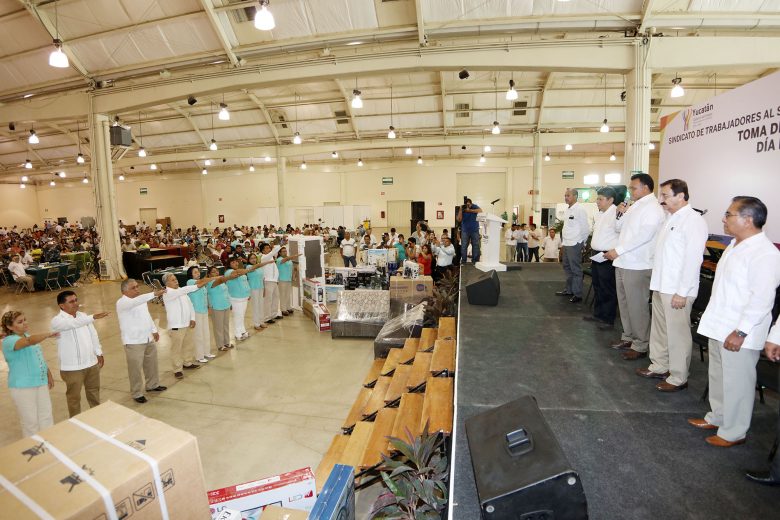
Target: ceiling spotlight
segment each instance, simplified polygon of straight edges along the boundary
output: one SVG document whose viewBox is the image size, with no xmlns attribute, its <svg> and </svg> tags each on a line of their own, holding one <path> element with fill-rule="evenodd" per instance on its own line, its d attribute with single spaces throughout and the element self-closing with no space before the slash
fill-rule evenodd
<svg viewBox="0 0 780 520">
<path fill-rule="evenodd" d="M 212 164 L 210 159 L 206 159 L 204 163 L 206 167 L 207 166 L 211 166 L 211 164 Z"/>
<path fill-rule="evenodd" d="M 212 138 L 210 142 L 209 149 L 209 150 L 214 151 L 218 150 L 217 142 Z"/>
<path fill-rule="evenodd" d="M 501 133 L 501 131 L 498 120 L 493 122 L 493 127 L 491 131 L 491 132 L 493 135 L 497 135 Z"/>
<path fill-rule="evenodd" d="M 264 162 L 271 162 L 271 157 L 268 155 L 266 155 L 264 160 L 266 161 Z"/>
<path fill-rule="evenodd" d="M 361 91 L 357 89 L 353 89 L 353 97 L 351 101 L 351 107 L 357 109 L 363 108 L 363 102 L 361 98 Z"/>
<path fill-rule="evenodd" d="M 27 169 L 32 169 L 33 166 L 32 165 L 31 161 L 28 159 L 27 158 L 24 164 L 24 168 Z"/>
<path fill-rule="evenodd" d="M 117 115 L 114 116 L 114 117 L 112 126 L 116 127 L 121 125 L 121 121 L 119 116 Z"/>
<path fill-rule="evenodd" d="M 338 152 L 334 151 L 333 151 L 331 155 L 331 157 L 335 159 L 339 157 L 339 156 Z"/>
<path fill-rule="evenodd" d="M 513 101 L 517 99 L 518 98 L 518 94 L 516 90 L 515 89 L 515 82 L 511 79 L 510 78 L 509 84 L 509 88 L 506 93 L 506 100 Z"/>
<path fill-rule="evenodd" d="M 156 163 L 152 163 L 150 166 L 150 170 L 157 170 L 157 166 Z"/>
<path fill-rule="evenodd" d="M 417 159 L 417 163 L 418 165 L 422 165 L 423 163 L 423 158 L 420 156 L 418 156 Z"/>
<path fill-rule="evenodd" d="M 26 184 L 22 183 L 20 185 L 21 190 L 22 189 L 26 189 Z"/>
<path fill-rule="evenodd" d="M 485 155 L 483 154 L 482 154 L 479 160 L 480 163 L 485 163 L 486 161 Z"/>
<path fill-rule="evenodd" d="M 459 79 L 464 80 L 468 78 L 469 78 L 470 74 L 469 73 L 466 69 L 462 69 L 458 74 Z"/>
<path fill-rule="evenodd" d="M 359 158 L 357 164 L 360 168 L 361 167 L 364 165 L 364 161 L 363 163 L 362 158 Z"/>
<path fill-rule="evenodd" d="M 268 10 L 269 0 L 259 0 L 260 7 L 256 11 L 254 21 L 254 25 L 256 29 L 268 31 L 275 29 L 275 21 L 272 13 Z"/>
<path fill-rule="evenodd" d="M 565 151 L 572 151 L 573 149 L 573 145 L 569 144 L 566 144 L 565 147 Z"/>
<path fill-rule="evenodd" d="M 119 181 L 123 181 L 125 180 L 125 176 L 122 174 L 120 174 L 118 178 Z"/>
<path fill-rule="evenodd" d="M 610 131 L 610 127 L 609 126 L 606 118 L 605 118 L 600 128 L 600 132 L 603 133 L 607 133 Z"/>
<path fill-rule="evenodd" d="M 9 131 L 14 132 L 16 128 L 15 129 L 15 124 L 14 122 L 10 122 L 8 125 Z"/>
<path fill-rule="evenodd" d="M 52 187 L 56 186 L 56 182 L 53 180 L 51 180 L 49 184 Z"/>
<path fill-rule="evenodd" d="M 63 52 L 62 47 L 62 41 L 56 37 L 53 41 L 53 44 L 55 48 L 49 55 L 49 65 L 53 67 L 60 68 L 69 68 L 69 61 L 67 55 Z"/>
<path fill-rule="evenodd" d="M 305 170 L 307 169 L 307 165 L 305 161 L 305 160 L 301 163 L 300 168 L 301 170 Z"/>
<path fill-rule="evenodd" d="M 405 150 L 405 154 L 407 155 L 411 155 L 412 153 L 412 149 L 411 147 L 407 147 Z"/>
<path fill-rule="evenodd" d="M 60 178 L 65 178 L 66 176 L 66 172 L 62 171 L 57 174 Z"/>
<path fill-rule="evenodd" d="M 656 146 L 655 145 L 653 142 L 649 142 L 648 147 L 649 150 L 655 150 Z"/>
<path fill-rule="evenodd" d="M 83 184 L 88 184 L 89 182 L 89 181 L 86 175 L 85 175 L 82 181 Z"/>
<path fill-rule="evenodd" d="M 187 103 L 191 106 L 196 104 L 198 102 L 196 98 L 194 96 L 190 95 L 187 99 Z"/>
<path fill-rule="evenodd" d="M 545 157 L 544 158 L 545 161 L 549 162 L 551 159 L 551 157 L 549 153 L 550 152 L 546 153 Z"/>
<path fill-rule="evenodd" d="M 293 144 L 301 144 L 302 142 L 302 140 L 299 132 L 295 132 L 293 138 Z"/>
<path fill-rule="evenodd" d="M 29 181 L 29 177 L 25 175 L 21 177 L 21 182 L 24 183 L 25 183 Z"/>
<path fill-rule="evenodd" d="M 30 135 L 28 139 L 28 143 L 31 144 L 39 144 L 39 139 L 34 129 L 30 129 Z"/>
<path fill-rule="evenodd" d="M 205 168 L 203 168 L 201 173 L 203 174 L 201 175 L 206 175 L 208 174 L 208 170 Z"/>
<path fill-rule="evenodd" d="M 82 153 L 78 153 L 77 155 L 76 162 L 79 164 L 83 164 L 85 163 L 85 159 L 83 154 Z"/>
<path fill-rule="evenodd" d="M 394 139 L 396 138 L 396 134 L 394 126 L 390 125 L 388 135 L 387 134 L 388 139 Z"/>
<path fill-rule="evenodd" d="M 147 155 L 147 153 L 144 147 L 142 146 L 141 146 L 138 151 L 138 157 L 146 157 Z"/>
<path fill-rule="evenodd" d="M 223 102 L 219 104 L 220 108 L 220 110 L 218 114 L 218 119 L 224 121 L 229 121 L 230 119 L 230 114 L 227 108 L 229 106 Z"/>
<path fill-rule="evenodd" d="M 670 96 L 673 98 L 676 98 L 684 96 L 685 92 L 684 88 L 681 85 L 682 79 L 679 77 L 675 77 L 672 81 L 673 87 L 671 90 Z"/>
<path fill-rule="evenodd" d="M 627 93 L 625 90 L 621 92 L 620 96 L 620 100 L 623 102 L 625 102 L 626 101 Z"/>
<path fill-rule="evenodd" d="M 255 168 L 251 162 L 250 164 L 249 171 L 252 172 L 256 171 L 255 170 Z"/>
<path fill-rule="evenodd" d="M 616 156 L 613 152 L 609 157 L 610 161 L 614 161 L 616 160 Z"/>
<path fill-rule="evenodd" d="M 492 149 L 491 145 L 484 145 L 483 151 L 487 153 L 492 151 Z"/>
</svg>

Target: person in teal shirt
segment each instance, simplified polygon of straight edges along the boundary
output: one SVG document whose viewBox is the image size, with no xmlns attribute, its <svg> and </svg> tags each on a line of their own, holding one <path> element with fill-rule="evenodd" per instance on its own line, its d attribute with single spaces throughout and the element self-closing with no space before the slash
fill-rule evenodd
<svg viewBox="0 0 780 520">
<path fill-rule="evenodd" d="M 293 269 L 294 265 L 292 261 L 300 255 L 293 257 L 287 256 L 287 251 L 286 247 L 281 247 L 276 262 L 279 274 L 278 279 L 278 284 L 280 299 L 280 307 L 283 316 L 287 316 L 293 313 L 291 298 L 291 286 Z"/>
<path fill-rule="evenodd" d="M 2 317 L 1 323 L 4 336 L 2 343 L 2 351 L 9 368 L 8 379 L 9 392 L 17 408 L 24 436 L 29 437 L 53 425 L 53 416 L 49 391 L 54 385 L 53 377 L 44 359 L 41 347 L 39 343 L 50 337 L 58 337 L 60 333 L 52 332 L 31 335 L 27 333 L 28 325 L 25 315 L 18 311 L 8 311 Z"/>
<path fill-rule="evenodd" d="M 230 305 L 228 289 L 226 285 L 227 277 L 220 276 L 219 269 L 215 266 L 211 266 L 207 273 L 208 277 L 215 279 L 206 284 L 207 296 L 207 302 L 210 310 L 215 339 L 219 351 L 225 351 L 234 346 L 230 343 L 229 321 Z"/>
<path fill-rule="evenodd" d="M 263 297 L 264 289 L 264 270 L 260 268 L 268 264 L 273 263 L 273 260 L 263 262 L 259 262 L 256 253 L 251 253 L 248 258 L 249 263 L 245 266 L 247 271 L 246 275 L 250 289 L 250 299 L 252 306 L 253 322 L 255 331 L 262 331 L 268 327 L 263 324 L 264 318 L 264 301 Z"/>
<path fill-rule="evenodd" d="M 393 244 L 397 252 L 397 262 L 400 267 L 406 259 L 406 252 L 404 242 L 404 237 L 401 233 L 398 236 L 398 241 Z"/>
<path fill-rule="evenodd" d="M 244 321 L 249 299 L 251 295 L 251 291 L 246 274 L 251 270 L 255 270 L 261 266 L 253 266 L 249 269 L 243 269 L 238 266 L 243 265 L 242 258 L 235 256 L 229 260 L 229 269 L 226 270 L 225 275 L 227 278 L 227 287 L 233 315 L 233 320 L 234 334 L 236 341 L 242 341 L 248 339 L 249 335 L 245 327 Z"/>
<path fill-rule="evenodd" d="M 210 334 L 208 322 L 208 306 L 207 287 L 201 284 L 199 289 L 187 295 L 192 303 L 195 321 L 194 336 L 194 348 L 196 360 L 201 363 L 206 363 L 208 360 L 217 357 L 211 352 L 210 341 Z M 212 280 L 208 278 L 201 280 L 200 266 L 195 265 L 187 269 L 187 285 L 199 285 L 199 281 L 206 284 Z"/>
</svg>

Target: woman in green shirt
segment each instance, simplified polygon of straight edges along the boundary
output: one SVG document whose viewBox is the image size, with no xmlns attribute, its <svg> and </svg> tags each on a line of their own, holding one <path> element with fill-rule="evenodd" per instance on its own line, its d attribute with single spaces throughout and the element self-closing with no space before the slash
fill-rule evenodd
<svg viewBox="0 0 780 520">
<path fill-rule="evenodd" d="M 258 269 L 259 265 L 252 266 L 247 269 L 239 268 L 243 265 L 243 259 L 237 256 L 233 256 L 229 261 L 229 268 L 224 272 L 227 279 L 227 287 L 229 295 L 230 303 L 232 309 L 234 333 L 236 341 L 244 341 L 250 336 L 246 330 L 244 320 L 249 299 L 251 295 L 251 291 L 246 274 L 251 271 Z"/>
<path fill-rule="evenodd" d="M 230 343 L 229 320 L 230 311 L 231 307 L 227 287 L 225 284 L 227 277 L 221 276 L 216 266 L 211 266 L 207 272 L 207 276 L 217 278 L 206 284 L 207 294 L 207 300 L 214 330 L 215 340 L 219 351 L 225 351 L 234 346 Z"/>
<path fill-rule="evenodd" d="M 287 251 L 286 247 L 281 247 L 276 261 L 279 274 L 278 279 L 278 283 L 280 304 L 280 308 L 283 316 L 287 316 L 292 314 L 291 289 L 293 266 L 292 260 L 301 254 L 291 257 L 287 256 Z"/>
<path fill-rule="evenodd" d="M 53 425 L 53 417 L 49 391 L 54 383 L 52 375 L 45 361 L 39 343 L 47 338 L 60 336 L 56 331 L 31 335 L 27 333 L 28 325 L 25 315 L 18 311 L 8 311 L 2 317 L 1 323 L 4 336 L 2 343 L 2 351 L 9 368 L 8 381 L 9 391 L 19 413 L 23 434 L 26 438 Z"/>
<path fill-rule="evenodd" d="M 264 271 L 260 268 L 268 264 L 273 263 L 273 260 L 259 263 L 257 254 L 251 253 L 248 257 L 248 263 L 246 266 L 247 272 L 246 276 L 250 287 L 252 310 L 254 329 L 260 332 L 268 327 L 263 324 L 264 318 L 264 301 L 263 297 L 264 287 Z"/>
</svg>

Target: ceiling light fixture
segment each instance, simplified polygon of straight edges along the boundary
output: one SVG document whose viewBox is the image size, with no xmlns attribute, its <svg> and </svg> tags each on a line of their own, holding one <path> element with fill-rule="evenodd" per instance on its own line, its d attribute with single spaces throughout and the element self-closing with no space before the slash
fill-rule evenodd
<svg viewBox="0 0 780 520">
<path fill-rule="evenodd" d="M 83 164 L 85 163 L 85 159 L 83 154 L 82 153 L 78 153 L 77 155 L 76 162 L 79 164 Z"/>
<path fill-rule="evenodd" d="M 417 159 L 417 163 L 418 165 L 422 165 L 424 161 L 421 155 L 418 155 Z"/>
<path fill-rule="evenodd" d="M 55 4 L 54 8 L 55 12 L 55 37 L 53 40 L 53 44 L 55 48 L 49 55 L 49 65 L 58 68 L 69 68 L 69 61 L 67 56 L 62 49 L 63 41 L 59 38 L 58 27 L 58 20 L 57 1 L 55 0 Z"/>
<path fill-rule="evenodd" d="M 49 184 L 52 187 L 56 186 L 56 182 L 53 180 L 51 180 Z"/>
<path fill-rule="evenodd" d="M 87 178 L 86 173 L 82 181 L 83 184 L 87 184 L 89 183 L 89 179 Z"/>
<path fill-rule="evenodd" d="M 208 170 L 205 168 L 203 168 L 201 172 L 203 176 L 208 174 Z"/>
<path fill-rule="evenodd" d="M 206 159 L 204 163 L 206 167 L 207 166 L 211 166 L 211 164 L 212 164 L 210 159 Z"/>
<path fill-rule="evenodd" d="M 213 137 L 210 142 L 209 149 L 209 150 L 213 151 L 217 151 L 218 150 L 218 146 L 217 143 Z"/>
<path fill-rule="evenodd" d="M 407 147 L 405 150 L 405 154 L 407 155 L 411 155 L 412 153 L 412 149 L 411 147 Z"/>
<path fill-rule="evenodd" d="M 600 128 L 600 133 L 608 133 L 610 130 L 608 123 L 607 116 L 607 78 L 605 72 L 604 77 L 604 117 L 603 122 Z"/>
<path fill-rule="evenodd" d="M 32 169 L 33 166 L 32 165 L 31 161 L 28 159 L 27 158 L 24 164 L 24 168 L 27 169 Z"/>
<path fill-rule="evenodd" d="M 494 135 L 500 135 L 501 131 L 498 120 L 498 96 L 497 81 L 498 80 L 494 79 L 495 103 L 495 119 L 493 123 L 493 127 L 490 132 Z"/>
<path fill-rule="evenodd" d="M 492 151 L 492 149 L 491 145 L 484 145 L 483 150 L 484 152 L 488 153 Z"/>
<path fill-rule="evenodd" d="M 361 91 L 356 88 L 356 89 L 353 90 L 353 97 L 351 101 L 351 107 L 355 109 L 359 109 L 363 108 L 363 102 L 361 96 Z"/>
<path fill-rule="evenodd" d="M 223 98 L 223 102 L 219 103 L 220 109 L 218 116 L 219 120 L 225 121 L 229 121 L 230 119 L 230 114 L 228 110 L 228 105 L 224 103 L 224 95 Z"/>
<path fill-rule="evenodd" d="M 253 161 L 250 160 L 250 165 L 249 170 L 250 172 L 254 172 L 255 171 L 255 167 L 253 165 Z"/>
<path fill-rule="evenodd" d="M 545 161 L 548 162 L 551 160 L 551 156 L 550 156 L 549 152 L 547 152 L 544 158 Z"/>
<path fill-rule="evenodd" d="M 482 154 L 479 160 L 480 163 L 485 163 L 486 161 L 485 155 L 483 154 Z"/>
<path fill-rule="evenodd" d="M 271 162 L 271 157 L 268 155 L 266 155 L 265 158 L 265 162 Z"/>
<path fill-rule="evenodd" d="M 21 177 L 21 182 L 25 183 L 29 181 L 29 177 L 25 175 Z"/>
<path fill-rule="evenodd" d="M 339 156 L 338 152 L 334 151 L 333 151 L 331 155 L 332 158 L 337 159 Z"/>
<path fill-rule="evenodd" d="M 212 109 L 210 112 L 212 132 L 212 138 L 210 142 L 209 149 L 209 150 L 214 151 L 218 150 L 217 141 L 216 143 L 214 132 L 214 120 L 213 116 L 214 114 L 214 110 L 213 103 L 211 103 L 212 107 Z"/>
<path fill-rule="evenodd" d="M 470 74 L 469 73 L 466 69 L 462 69 L 458 74 L 459 79 L 464 80 L 468 78 L 469 78 Z"/>
<path fill-rule="evenodd" d="M 300 166 L 301 171 L 302 170 L 306 170 L 307 169 L 307 165 L 304 158 Z"/>
<path fill-rule="evenodd" d="M 518 94 L 516 90 L 515 89 L 515 83 L 512 78 L 509 81 L 509 88 L 506 93 L 506 100 L 511 101 L 518 99 Z"/>
<path fill-rule="evenodd" d="M 649 142 L 648 147 L 649 150 L 655 150 L 656 146 L 655 145 L 653 142 Z"/>
<path fill-rule="evenodd" d="M 140 146 L 138 152 L 138 157 L 142 157 L 142 158 L 147 156 L 147 153 L 143 145 L 142 140 L 142 121 L 141 114 L 139 111 L 139 142 Z"/>
<path fill-rule="evenodd" d="M 125 180 L 125 176 L 122 174 L 120 174 L 118 178 L 119 181 L 123 181 Z"/>
<path fill-rule="evenodd" d="M 613 151 L 609 157 L 610 161 L 614 161 L 616 160 L 616 156 Z"/>
<path fill-rule="evenodd" d="M 80 124 L 77 120 L 77 137 L 78 153 L 76 158 L 76 162 L 79 164 L 84 164 L 85 160 L 80 148 L 81 144 L 80 135 Z"/>
<path fill-rule="evenodd" d="M 393 125 L 390 125 L 389 127 L 388 136 L 387 134 L 388 139 L 394 139 L 396 138 L 396 134 L 395 129 Z"/>
<path fill-rule="evenodd" d="M 157 170 L 157 166 L 156 163 L 152 163 L 150 166 L 150 170 Z"/>
<path fill-rule="evenodd" d="M 269 31 L 275 29 L 275 21 L 273 15 L 268 8 L 271 0 L 260 0 L 259 5 L 259 9 L 256 10 L 254 21 L 255 28 L 259 30 Z"/>
<path fill-rule="evenodd" d="M 302 140 L 299 132 L 295 132 L 293 138 L 293 144 L 297 144 L 298 145 L 302 143 Z"/>
<path fill-rule="evenodd" d="M 491 133 L 494 135 L 498 135 L 502 132 L 501 131 L 498 120 L 493 122 L 493 128 L 492 126 Z"/>
<path fill-rule="evenodd" d="M 30 129 L 30 135 L 28 139 L 28 143 L 31 144 L 39 144 L 39 138 L 36 133 L 34 129 Z"/>
<path fill-rule="evenodd" d="M 364 165 L 363 159 L 362 161 L 362 158 L 359 158 L 357 164 L 360 168 L 361 167 Z"/>
<path fill-rule="evenodd" d="M 676 76 L 672 81 L 673 86 L 671 90 L 670 96 L 673 98 L 677 98 L 681 97 L 685 95 L 685 91 L 681 84 L 682 80 L 680 77 Z"/>
<path fill-rule="evenodd" d="M 65 178 L 66 176 L 66 172 L 62 171 L 57 174 L 59 178 Z"/>
<path fill-rule="evenodd" d="M 26 189 L 26 185 L 23 183 L 20 184 L 20 189 Z"/>
<path fill-rule="evenodd" d="M 390 90 L 390 123 L 388 135 L 387 134 L 388 139 L 396 139 L 396 134 L 395 129 L 393 125 L 393 88 L 391 83 Z"/>
<path fill-rule="evenodd" d="M 295 99 L 295 130 L 293 138 L 293 144 L 300 145 L 302 141 L 300 134 L 298 130 L 298 118 L 297 111 L 298 109 L 297 104 L 298 98 L 297 93 L 294 93 Z"/>
<path fill-rule="evenodd" d="M 194 96 L 190 95 L 189 95 L 187 99 L 187 103 L 191 106 L 195 105 L 198 101 L 197 100 Z"/>
<path fill-rule="evenodd" d="M 566 144 L 565 147 L 565 151 L 572 151 L 573 149 L 573 145 L 569 144 Z"/>
<path fill-rule="evenodd" d="M 138 151 L 138 157 L 146 157 L 147 155 L 147 153 L 144 147 L 142 146 L 141 146 Z"/>
</svg>

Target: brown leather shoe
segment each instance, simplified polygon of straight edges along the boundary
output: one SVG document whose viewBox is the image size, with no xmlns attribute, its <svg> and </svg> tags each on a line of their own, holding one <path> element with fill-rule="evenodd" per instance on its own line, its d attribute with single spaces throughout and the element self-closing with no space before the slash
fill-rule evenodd
<svg viewBox="0 0 780 520">
<path fill-rule="evenodd" d="M 707 443 L 713 446 L 726 448 L 735 446 L 740 445 L 745 443 L 745 438 L 739 440 L 733 441 L 729 441 L 722 438 L 717 435 L 713 435 L 705 439 Z"/>
<path fill-rule="evenodd" d="M 714 430 L 718 429 L 718 426 L 707 422 L 705 419 L 692 418 L 687 420 L 689 424 L 697 428 L 707 430 Z"/>
<path fill-rule="evenodd" d="M 648 357 L 648 352 L 640 352 L 633 350 L 629 349 L 620 356 L 625 360 L 631 361 L 640 359 Z"/>
<path fill-rule="evenodd" d="M 621 340 L 619 341 L 611 344 L 610 347 L 617 350 L 628 350 L 632 346 L 632 342 L 630 341 L 625 341 Z"/>
<path fill-rule="evenodd" d="M 665 379 L 669 376 L 669 372 L 661 373 L 656 373 L 648 369 L 638 368 L 635 371 L 636 374 L 642 377 L 649 378 Z"/>
<path fill-rule="evenodd" d="M 656 390 L 663 392 L 675 392 L 683 390 L 688 387 L 688 383 L 686 382 L 680 385 L 675 385 L 665 382 L 667 381 L 662 381 L 656 385 Z"/>
</svg>

